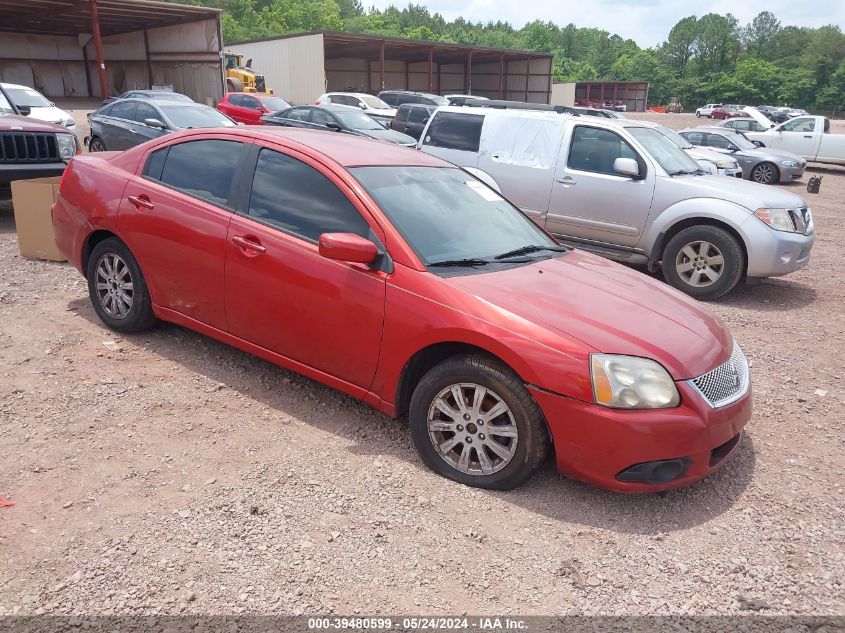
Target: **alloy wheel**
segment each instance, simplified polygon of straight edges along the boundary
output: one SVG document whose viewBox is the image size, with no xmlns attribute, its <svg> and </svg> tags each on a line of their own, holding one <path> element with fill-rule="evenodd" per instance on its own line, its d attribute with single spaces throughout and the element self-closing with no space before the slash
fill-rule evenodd
<svg viewBox="0 0 845 633">
<path fill-rule="evenodd" d="M 107 150 L 102 140 L 98 138 L 93 138 L 89 143 L 89 152 L 102 152 Z"/>
<path fill-rule="evenodd" d="M 756 182 L 763 184 L 769 184 L 774 181 L 774 168 L 770 165 L 766 163 L 763 163 L 754 168 L 752 175 L 752 179 Z"/>
<path fill-rule="evenodd" d="M 721 277 L 725 267 L 724 257 L 720 250 L 713 244 L 707 241 L 695 241 L 684 246 L 677 255 L 675 264 L 677 273 L 688 284 L 695 287 L 704 287 L 712 285 Z"/>
<path fill-rule="evenodd" d="M 97 262 L 95 283 L 96 293 L 101 306 L 108 315 L 116 319 L 123 319 L 129 314 L 133 306 L 134 294 L 134 285 L 130 270 L 125 261 L 118 255 L 112 252 L 108 252 L 103 254 Z"/>
<path fill-rule="evenodd" d="M 441 458 L 460 472 L 473 475 L 488 475 L 499 471 L 511 461 L 516 451 L 518 440 L 518 431 L 512 411 L 501 397 L 492 390 L 474 383 L 461 383 L 448 386 L 437 394 L 429 408 L 427 422 L 430 439 Z"/>
</svg>

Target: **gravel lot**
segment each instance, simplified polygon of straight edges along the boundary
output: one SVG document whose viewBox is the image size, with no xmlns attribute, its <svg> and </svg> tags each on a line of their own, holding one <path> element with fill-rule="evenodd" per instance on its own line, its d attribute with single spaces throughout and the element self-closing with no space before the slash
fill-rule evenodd
<svg viewBox="0 0 845 633">
<path fill-rule="evenodd" d="M 413 450 L 405 421 L 395 422 L 334 391 L 181 328 L 164 324 L 142 336 L 120 337 L 102 327 L 89 303 L 84 280 L 69 266 L 20 258 L 9 204 L 0 207 L 0 425 L 0 497 L 12 498 L 16 506 L 0 509 L 0 614 L 420 614 L 496 613 L 501 614 L 845 614 L 845 478 L 842 363 L 845 293 L 841 279 L 845 238 L 845 168 L 812 168 L 809 174 L 824 174 L 820 195 L 811 197 L 818 237 L 810 266 L 795 274 L 741 289 L 710 307 L 724 318 L 751 358 L 756 410 L 740 449 L 720 473 L 690 488 L 658 495 L 622 496 L 559 477 L 550 462 L 528 485 L 506 494 L 465 488 L 428 472 Z M 647 115 L 679 129 L 696 122 L 690 115 Z M 784 188 L 803 195 L 807 179 Z"/>
</svg>

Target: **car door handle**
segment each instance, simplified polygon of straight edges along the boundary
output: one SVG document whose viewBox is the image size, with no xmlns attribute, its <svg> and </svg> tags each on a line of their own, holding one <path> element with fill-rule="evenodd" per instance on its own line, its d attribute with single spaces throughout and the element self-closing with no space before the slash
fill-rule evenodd
<svg viewBox="0 0 845 633">
<path fill-rule="evenodd" d="M 814 137 L 811 135 L 804 135 L 804 138 L 808 138 L 811 139 Z"/>
<path fill-rule="evenodd" d="M 254 256 L 266 253 L 266 248 L 257 239 L 250 236 L 232 236 L 231 241 L 240 248 L 249 256 Z"/>
<path fill-rule="evenodd" d="M 578 183 L 571 177 L 567 176 L 562 178 L 556 178 L 555 181 L 565 186 L 573 186 Z"/>
<path fill-rule="evenodd" d="M 137 196 L 128 196 L 127 200 L 139 210 L 151 210 L 155 208 L 154 204 L 149 198 L 146 194 L 140 194 Z"/>
</svg>

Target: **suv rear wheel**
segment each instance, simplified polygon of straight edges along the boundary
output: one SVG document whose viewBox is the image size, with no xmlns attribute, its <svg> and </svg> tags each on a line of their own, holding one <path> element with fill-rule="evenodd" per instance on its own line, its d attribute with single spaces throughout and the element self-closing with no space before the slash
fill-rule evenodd
<svg viewBox="0 0 845 633">
<path fill-rule="evenodd" d="M 697 299 L 710 300 L 723 296 L 735 287 L 742 277 L 745 267 L 745 255 L 737 239 L 727 231 L 719 227 L 706 225 L 699 225 L 683 229 L 671 239 L 664 250 L 662 264 L 664 276 L 667 282 L 674 287 Z"/>
<path fill-rule="evenodd" d="M 409 418 L 413 440 L 424 462 L 437 473 L 466 485 L 490 489 L 506 490 L 521 485 L 536 471 L 546 456 L 548 441 L 547 429 L 542 413 L 521 379 L 506 367 L 486 356 L 471 354 L 449 358 L 427 372 L 416 386 L 410 403 Z"/>
</svg>

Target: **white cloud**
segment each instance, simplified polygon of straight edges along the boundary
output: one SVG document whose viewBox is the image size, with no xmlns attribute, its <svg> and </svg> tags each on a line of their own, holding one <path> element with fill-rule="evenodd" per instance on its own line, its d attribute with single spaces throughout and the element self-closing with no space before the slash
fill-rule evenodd
<svg viewBox="0 0 845 633">
<path fill-rule="evenodd" d="M 694 14 L 700 16 L 709 12 L 723 14 L 732 13 L 743 26 L 761 11 L 772 11 L 784 25 L 816 27 L 828 24 L 845 24 L 845 2 L 837 0 L 819 0 L 810 4 L 793 0 L 750 0 L 739 3 L 728 0 L 713 0 L 703 3 L 698 0 L 594 0 L 585 9 L 585 3 L 574 0 L 535 0 L 523 3 L 500 0 L 434 0 L 430 2 L 422 1 L 432 13 L 438 12 L 449 21 L 462 15 L 467 20 L 483 22 L 505 20 L 517 27 L 534 20 L 552 21 L 563 27 L 570 22 L 580 27 L 596 27 L 634 40 L 642 47 L 655 46 L 665 40 L 672 26 L 683 17 Z M 365 6 L 375 5 L 380 10 L 389 5 L 404 6 L 402 2 L 387 0 L 365 0 Z"/>
</svg>

